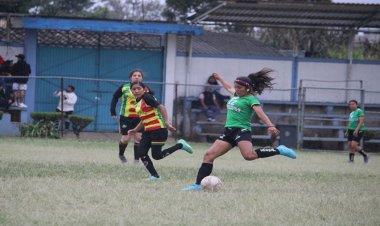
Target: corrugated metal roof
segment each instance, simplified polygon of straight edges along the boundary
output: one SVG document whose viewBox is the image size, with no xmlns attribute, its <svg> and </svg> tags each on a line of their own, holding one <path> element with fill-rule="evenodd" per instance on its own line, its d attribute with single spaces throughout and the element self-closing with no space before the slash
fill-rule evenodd
<svg viewBox="0 0 380 226">
<path fill-rule="evenodd" d="M 272 2 L 242 1 L 224 1 L 222 4 L 212 9 L 207 9 L 202 13 L 195 14 L 187 19 L 197 23 L 221 23 L 234 22 L 250 26 L 261 27 L 282 27 L 295 28 L 299 27 L 310 28 L 343 28 L 380 28 L 380 4 L 350 4 L 328 3 L 292 3 L 280 2 L 276 3 Z"/>
<path fill-rule="evenodd" d="M 280 52 L 245 34 L 239 33 L 225 33 L 205 32 L 203 36 L 197 36 L 193 37 L 192 50 L 194 54 L 219 55 L 228 55 L 251 56 L 284 56 Z M 186 37 L 182 36 L 178 36 L 177 43 L 177 51 L 183 53 L 188 51 L 187 48 Z"/>
</svg>

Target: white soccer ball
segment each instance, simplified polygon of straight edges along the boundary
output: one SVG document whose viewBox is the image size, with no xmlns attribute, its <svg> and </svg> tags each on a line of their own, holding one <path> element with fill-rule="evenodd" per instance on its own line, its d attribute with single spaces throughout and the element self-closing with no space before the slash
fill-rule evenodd
<svg viewBox="0 0 380 226">
<path fill-rule="evenodd" d="M 222 183 L 220 179 L 218 177 L 214 176 L 208 176 L 204 178 L 203 179 L 201 182 L 202 190 L 208 192 L 218 192 L 222 187 Z"/>
</svg>

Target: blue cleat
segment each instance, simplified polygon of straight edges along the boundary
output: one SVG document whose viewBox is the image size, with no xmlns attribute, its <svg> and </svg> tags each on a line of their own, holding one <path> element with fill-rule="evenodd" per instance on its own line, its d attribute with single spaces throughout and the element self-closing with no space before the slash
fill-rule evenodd
<svg viewBox="0 0 380 226">
<path fill-rule="evenodd" d="M 297 155 L 292 149 L 285 147 L 287 146 L 281 145 L 276 148 L 279 151 L 281 155 L 294 159 L 296 159 Z"/>
<path fill-rule="evenodd" d="M 155 181 L 160 180 L 160 177 L 152 176 L 150 176 L 146 179 L 150 181 Z"/>
<path fill-rule="evenodd" d="M 190 154 L 191 154 L 193 153 L 192 148 L 185 140 L 181 139 L 177 141 L 178 144 L 182 144 L 182 149 Z"/>
<path fill-rule="evenodd" d="M 189 185 L 189 186 L 182 189 L 182 191 L 198 191 L 202 190 L 202 186 L 198 184 L 194 184 L 196 183 Z"/>
</svg>

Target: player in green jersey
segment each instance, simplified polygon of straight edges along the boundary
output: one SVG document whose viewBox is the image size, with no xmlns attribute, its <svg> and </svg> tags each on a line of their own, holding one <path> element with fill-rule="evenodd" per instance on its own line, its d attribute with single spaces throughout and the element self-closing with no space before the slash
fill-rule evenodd
<svg viewBox="0 0 380 226">
<path fill-rule="evenodd" d="M 349 162 L 353 164 L 354 160 L 355 152 L 359 152 L 363 157 L 364 159 L 364 163 L 368 163 L 368 155 L 365 153 L 360 145 L 360 141 L 362 138 L 365 130 L 364 123 L 364 111 L 358 107 L 358 102 L 355 100 L 350 100 L 348 104 L 351 111 L 351 112 L 349 116 L 349 121 L 348 126 L 345 133 L 348 139 L 348 146 L 350 150 L 349 155 Z"/>
<path fill-rule="evenodd" d="M 280 154 L 295 159 L 297 155 L 293 150 L 281 145 L 276 148 L 269 147 L 265 148 L 260 148 L 253 150 L 251 131 L 251 122 L 255 113 L 268 127 L 268 132 L 274 136 L 278 136 L 280 132 L 272 123 L 261 107 L 259 101 L 255 95 L 259 95 L 266 89 L 271 89 L 273 85 L 272 81 L 273 79 L 269 74 L 273 71 L 265 68 L 258 72 L 249 74 L 247 77 L 238 77 L 234 82 L 234 86 L 231 85 L 218 74 L 213 72 L 215 79 L 219 80 L 223 86 L 229 93 L 234 94 L 227 104 L 227 116 L 224 133 L 220 136 L 206 152 L 203 158 L 203 162 L 198 172 L 195 183 L 183 189 L 183 191 L 201 190 L 201 184 L 202 179 L 211 174 L 213 167 L 213 163 L 216 158 L 225 154 L 234 147 L 237 146 L 244 159 L 249 161 L 259 158 L 265 158 Z"/>
</svg>

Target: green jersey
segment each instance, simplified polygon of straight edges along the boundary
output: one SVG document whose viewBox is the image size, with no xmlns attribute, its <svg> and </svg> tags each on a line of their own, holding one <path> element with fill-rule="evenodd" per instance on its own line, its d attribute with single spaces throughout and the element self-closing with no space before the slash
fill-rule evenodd
<svg viewBox="0 0 380 226">
<path fill-rule="evenodd" d="M 364 116 L 364 111 L 361 109 L 359 108 L 354 111 L 351 112 L 349 116 L 349 122 L 348 129 L 351 130 L 355 130 L 357 127 L 359 123 L 359 118 L 360 116 Z M 364 124 L 360 126 L 360 131 L 364 131 L 365 129 Z"/>
<path fill-rule="evenodd" d="M 258 99 L 255 96 L 249 95 L 241 97 L 235 96 L 230 99 L 227 104 L 227 119 L 225 125 L 225 127 L 231 127 L 247 129 L 247 130 L 251 131 L 251 125 L 252 117 L 253 117 L 255 113 L 253 109 L 251 108 L 255 105 L 259 105 L 260 103 Z"/>
</svg>

